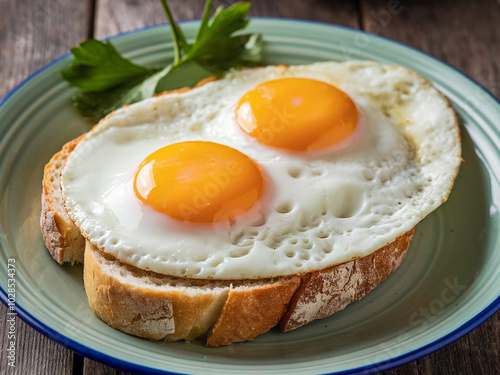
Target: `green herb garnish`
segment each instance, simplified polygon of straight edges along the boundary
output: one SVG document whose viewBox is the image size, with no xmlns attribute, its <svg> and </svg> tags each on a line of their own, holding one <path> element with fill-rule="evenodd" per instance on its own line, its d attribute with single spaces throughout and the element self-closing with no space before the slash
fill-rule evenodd
<svg viewBox="0 0 500 375">
<path fill-rule="evenodd" d="M 164 67 L 150 68 L 138 65 L 123 57 L 109 41 L 86 40 L 78 46 L 71 49 L 74 58 L 72 63 L 67 69 L 61 70 L 62 77 L 72 85 L 85 90 L 73 97 L 73 103 L 80 114 L 96 122 L 109 113 L 127 104 L 131 104 L 152 96 L 168 88 L 161 81 L 169 81 L 165 78 L 175 71 L 186 69 L 195 64 L 205 72 L 205 76 L 221 73 L 235 67 L 256 65 L 261 62 L 262 42 L 260 34 L 251 34 L 235 35 L 236 32 L 245 28 L 249 22 L 246 16 L 250 7 L 250 3 L 238 3 L 226 9 L 220 6 L 210 20 L 211 0 L 207 0 L 199 28 L 193 44 L 188 42 L 181 28 L 175 24 L 169 8 L 165 0 L 160 0 L 169 21 L 174 43 L 174 62 Z"/>
</svg>

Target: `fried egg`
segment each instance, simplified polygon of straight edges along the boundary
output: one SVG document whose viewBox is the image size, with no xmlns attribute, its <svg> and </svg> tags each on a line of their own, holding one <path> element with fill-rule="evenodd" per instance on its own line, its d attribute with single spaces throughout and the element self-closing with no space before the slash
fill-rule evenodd
<svg viewBox="0 0 500 375">
<path fill-rule="evenodd" d="M 179 277 L 226 279 L 268 278 L 320 269 L 368 255 L 408 231 L 447 199 L 460 165 L 460 139 L 456 116 L 448 102 L 427 80 L 404 68 L 368 62 L 325 62 L 301 66 L 279 66 L 233 71 L 222 78 L 186 92 L 155 97 L 118 110 L 95 126 L 76 147 L 63 170 L 61 184 L 67 212 L 89 242 L 117 259 L 140 268 Z"/>
</svg>

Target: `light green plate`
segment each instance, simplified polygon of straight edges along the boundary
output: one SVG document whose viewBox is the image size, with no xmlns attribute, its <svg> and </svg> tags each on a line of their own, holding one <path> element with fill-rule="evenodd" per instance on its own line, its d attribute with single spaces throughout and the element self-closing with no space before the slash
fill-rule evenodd
<svg viewBox="0 0 500 375">
<path fill-rule="evenodd" d="M 362 371 L 372 372 L 405 363 L 447 344 L 474 328 L 497 310 L 500 304 L 500 243 L 499 239 L 500 173 L 499 129 L 500 105 L 493 97 L 456 70 L 422 53 L 384 39 L 357 31 L 317 23 L 272 19 L 253 19 L 250 28 L 264 34 L 266 62 L 300 64 L 323 60 L 368 59 L 404 65 L 428 77 L 450 99 L 460 116 L 463 135 L 463 164 L 449 201 L 420 224 L 406 259 L 398 270 L 366 297 L 333 316 L 285 334 L 273 330 L 251 342 L 216 348 L 207 348 L 198 343 L 157 343 L 130 336 L 111 328 L 94 316 L 87 303 L 83 287 L 81 267 L 60 266 L 53 261 L 44 246 L 39 227 L 41 182 L 44 163 L 66 142 L 90 128 L 72 109 L 70 98 L 76 91 L 61 80 L 57 72 L 68 65 L 70 59 L 66 56 L 39 71 L 12 91 L 0 105 L 0 225 L 2 235 L 0 239 L 0 295 L 6 303 L 8 259 L 15 259 L 17 311 L 31 325 L 60 343 L 86 356 L 132 371 L 142 370 L 208 374 L 279 373 L 296 374 Z M 113 40 L 119 50 L 140 63 L 154 65 L 172 58 L 172 45 L 168 27 L 161 26 L 120 36 Z M 182 24 L 188 35 L 194 36 L 197 22 Z"/>
</svg>

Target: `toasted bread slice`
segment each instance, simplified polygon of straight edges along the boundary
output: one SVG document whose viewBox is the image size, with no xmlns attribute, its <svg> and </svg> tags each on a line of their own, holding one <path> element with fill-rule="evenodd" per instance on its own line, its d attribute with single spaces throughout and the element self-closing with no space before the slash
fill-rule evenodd
<svg viewBox="0 0 500 375">
<path fill-rule="evenodd" d="M 398 267 L 405 255 L 413 234 L 413 230 L 368 256 L 321 270 L 288 277 L 274 279 L 229 281 L 182 279 L 142 270 L 123 263 L 104 253 L 88 242 L 86 244 L 84 270 L 85 289 L 91 306 L 96 315 L 111 326 L 130 334 L 155 340 L 163 339 L 168 341 L 183 340 L 189 341 L 204 337 L 208 346 L 219 346 L 252 339 L 266 332 L 280 322 L 280 331 L 293 330 L 314 320 L 327 317 L 344 308 L 350 303 L 364 296 Z"/>
<path fill-rule="evenodd" d="M 65 210 L 60 185 L 60 175 L 68 157 L 78 143 L 85 135 L 83 135 L 65 144 L 61 150 L 53 156 L 45 167 L 44 172 L 42 196 L 41 197 L 42 207 L 41 218 L 40 222 L 44 241 L 52 257 L 61 265 L 65 262 L 76 263 L 83 263 L 84 255 L 85 241 L 79 230 L 70 219 Z"/>
<path fill-rule="evenodd" d="M 85 253 L 84 272 L 85 288 L 91 307 L 98 317 L 113 327 L 134 335 L 156 340 L 163 339 L 168 341 L 183 340 L 189 341 L 202 337 L 207 337 L 207 346 L 218 346 L 253 339 L 258 335 L 266 332 L 277 324 L 287 309 L 287 305 L 300 283 L 300 277 L 296 276 L 281 278 L 276 280 L 218 281 L 181 279 L 146 271 L 124 264 L 101 252 L 87 241 Z"/>
</svg>

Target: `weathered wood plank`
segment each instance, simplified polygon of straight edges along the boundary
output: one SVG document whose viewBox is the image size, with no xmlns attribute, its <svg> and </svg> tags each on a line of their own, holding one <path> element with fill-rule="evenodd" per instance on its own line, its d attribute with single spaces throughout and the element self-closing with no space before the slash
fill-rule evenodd
<svg viewBox="0 0 500 375">
<path fill-rule="evenodd" d="M 111 0 L 103 0 L 98 2 L 98 6 L 96 9 L 95 38 L 101 38 L 108 37 L 123 31 L 127 31 L 143 27 L 157 24 L 166 23 L 166 17 L 158 0 L 147 0 L 143 1 L 135 0 L 123 2 L 118 2 Z M 199 18 L 203 11 L 204 1 L 197 0 L 188 2 L 176 1 L 169 1 L 169 5 L 176 21 L 181 20 L 187 20 Z"/>
<path fill-rule="evenodd" d="M 359 28 L 357 9 L 354 2 L 342 2 L 334 3 L 320 0 L 306 1 L 277 1 L 253 0 L 249 15 L 255 17 L 275 17 L 305 19 L 338 24 L 355 28 Z M 151 25 L 165 23 L 166 19 L 160 4 L 157 0 L 134 0 L 119 2 L 111 0 L 100 0 L 96 9 L 95 38 L 104 38 L 118 33 Z M 184 20 L 199 19 L 203 10 L 205 0 L 180 1 L 176 0 L 168 2 L 174 17 L 177 21 Z M 214 1 L 214 9 L 221 4 L 227 6 L 237 1 Z"/>
<path fill-rule="evenodd" d="M 86 359 L 85 360 L 83 368 L 83 374 L 92 375 L 114 375 L 118 373 L 118 370 L 115 369 L 111 367 L 95 361 Z"/>
<path fill-rule="evenodd" d="M 24 0 L 20 1 L 0 1 L 0 59 L 2 66 L 0 73 L 0 97 L 2 97 L 21 80 L 50 61 L 68 52 L 70 48 L 85 38 L 89 34 L 88 25 L 90 18 L 90 6 L 85 2 L 74 2 L 67 0 L 40 0 L 35 2 Z"/>
<path fill-rule="evenodd" d="M 249 15 L 256 17 L 272 17 L 300 19 L 329 23 L 355 28 L 360 28 L 356 2 L 352 1 L 326 1 L 322 0 L 302 1 L 269 1 L 261 0 L 259 1 L 252 1 L 252 7 Z"/>
<path fill-rule="evenodd" d="M 36 331 L 26 324 L 18 316 L 15 320 L 16 329 L 15 334 L 15 341 L 16 345 L 15 354 L 16 359 L 15 363 L 15 367 L 8 366 L 8 361 L 6 357 L 6 352 L 10 341 L 6 334 L 10 325 L 7 321 L 7 308 L 1 303 L 0 312 L 0 328 L 1 332 L 0 343 L 0 373 L 5 375 L 10 374 L 28 375 L 47 374 L 72 374 L 73 364 L 73 353 L 69 350 L 59 345 Z"/>
<path fill-rule="evenodd" d="M 464 2 L 448 0 L 437 2 L 428 1 L 390 0 L 363 0 L 361 8 L 363 25 L 366 31 L 390 38 L 421 50 L 457 68 L 487 88 L 496 96 L 500 98 L 500 4 L 493 0 L 486 0 L 471 2 Z"/>
<path fill-rule="evenodd" d="M 40 0 L 36 2 L 25 0 L 17 1 L 0 1 L 0 98 L 27 76 L 52 60 L 68 52 L 69 48 L 88 36 L 88 22 L 90 18 L 90 5 L 86 2 L 73 2 L 66 0 Z M 7 368 L 6 350 L 9 342 L 7 335 L 7 308 L 0 303 L 0 374 L 71 374 L 73 370 L 73 353 L 40 334 L 25 323 L 20 318 L 16 318 L 16 368 Z"/>
<path fill-rule="evenodd" d="M 410 1 L 361 0 L 362 22 L 365 30 L 403 43 L 421 50 L 457 68 L 487 88 L 496 96 L 500 98 L 500 30 L 498 24 L 500 20 L 500 4 L 492 0 L 472 2 L 443 1 L 439 2 L 423 1 L 414 2 Z M 434 353 L 404 366 L 384 373 L 388 375 L 431 373 L 447 374 L 462 373 L 473 374 L 487 374 L 500 373 L 499 348 L 500 314 L 498 313 L 465 337 Z"/>
</svg>

